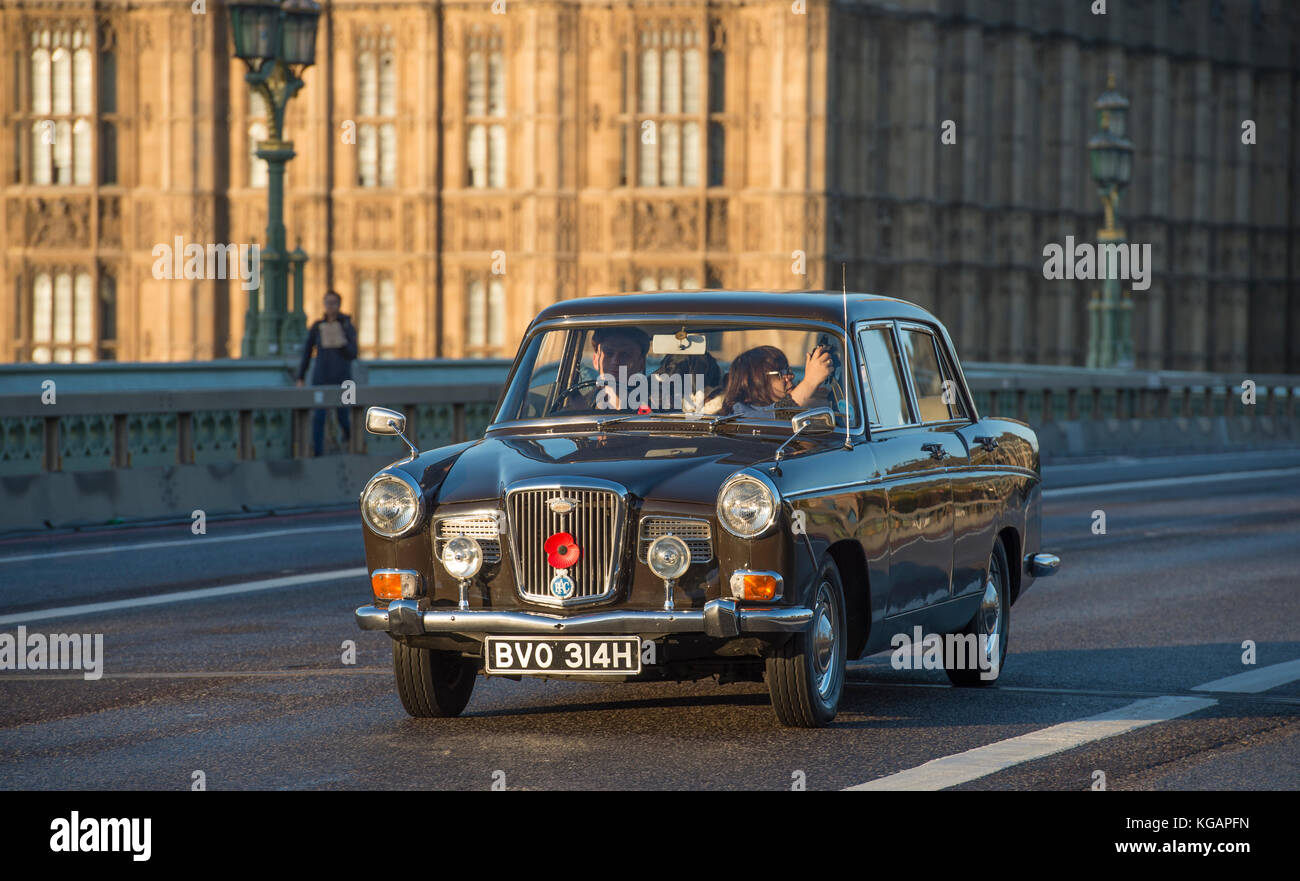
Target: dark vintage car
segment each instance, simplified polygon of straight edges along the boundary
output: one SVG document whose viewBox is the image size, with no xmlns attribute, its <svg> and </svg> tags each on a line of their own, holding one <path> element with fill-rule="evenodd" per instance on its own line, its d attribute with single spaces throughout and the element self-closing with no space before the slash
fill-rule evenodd
<svg viewBox="0 0 1300 881">
<path fill-rule="evenodd" d="M 572 299 L 549 306 L 531 323 L 484 438 L 418 453 L 375 474 L 360 497 L 374 601 L 355 612 L 359 627 L 391 635 L 398 696 L 411 716 L 455 716 L 465 709 L 478 674 L 626 680 L 716 677 L 719 682 L 766 680 L 777 719 L 788 726 L 820 726 L 836 716 L 849 661 L 887 650 L 906 663 L 933 649 L 954 684 L 979 686 L 996 680 L 1007 651 L 1011 607 L 1037 577 L 1053 573 L 1060 560 L 1040 551 L 1041 490 L 1038 440 L 1024 422 L 979 416 L 949 336 L 934 316 L 914 304 L 879 296 L 822 292 L 777 293 L 692 291 Z M 366 428 L 376 434 L 402 434 L 405 419 L 393 410 L 370 408 Z"/>
</svg>

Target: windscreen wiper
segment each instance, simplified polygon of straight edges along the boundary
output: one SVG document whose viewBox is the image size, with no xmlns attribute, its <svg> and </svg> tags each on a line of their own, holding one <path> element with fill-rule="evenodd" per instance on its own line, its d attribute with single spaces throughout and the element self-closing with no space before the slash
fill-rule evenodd
<svg viewBox="0 0 1300 881">
<path fill-rule="evenodd" d="M 652 412 L 643 414 L 637 413 L 618 416 L 595 421 L 599 430 L 606 426 L 628 421 L 644 420 L 653 421 L 666 420 L 672 424 L 702 421 L 696 417 L 681 413 Z M 718 423 L 740 418 L 738 414 L 710 419 L 707 423 L 710 428 Z"/>
<path fill-rule="evenodd" d="M 612 425 L 621 422 L 632 420 L 652 418 L 655 414 L 642 414 L 634 413 L 615 417 L 608 418 L 600 420 L 596 420 L 597 430 L 602 430 L 608 425 Z"/>
<path fill-rule="evenodd" d="M 711 433 L 714 433 L 716 426 L 728 422 L 742 418 L 742 414 L 734 413 L 727 415 L 722 415 L 715 417 L 709 421 L 709 428 Z"/>
<path fill-rule="evenodd" d="M 679 417 L 683 422 L 695 421 L 695 417 L 688 417 L 684 414 L 672 413 L 649 413 L 645 414 L 627 414 L 596 421 L 597 429 L 602 430 L 607 426 L 627 421 L 667 419 L 673 417 Z M 743 414 L 731 414 L 723 416 L 717 416 L 707 420 L 711 432 L 717 425 L 743 418 Z"/>
</svg>

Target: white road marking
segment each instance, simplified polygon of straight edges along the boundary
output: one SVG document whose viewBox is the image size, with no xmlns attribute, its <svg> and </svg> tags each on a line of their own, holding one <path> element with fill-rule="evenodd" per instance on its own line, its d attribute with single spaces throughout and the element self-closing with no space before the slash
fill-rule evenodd
<svg viewBox="0 0 1300 881">
<path fill-rule="evenodd" d="M 1259 693 L 1277 686 L 1300 680 L 1300 659 L 1298 659 L 1232 675 L 1196 686 L 1191 691 L 1253 693 Z"/>
<path fill-rule="evenodd" d="M 1216 704 L 1215 700 L 1185 696 L 1158 696 L 1137 701 L 1119 709 L 1084 719 L 1058 725 L 930 761 L 914 768 L 851 787 L 855 790 L 935 790 L 957 785 L 1030 761 L 1087 743 L 1188 714 Z M 1228 693 L 1259 693 L 1300 679 L 1300 658 L 1225 677 L 1193 687 L 1189 691 Z"/>
<path fill-rule="evenodd" d="M 1000 693 L 1016 693 L 1136 699 L 1166 696 L 1162 692 L 1154 691 L 1082 689 L 1059 687 L 1000 686 L 996 690 Z M 949 690 L 954 687 L 947 683 L 936 683 L 889 681 L 880 678 L 866 679 L 848 678 L 845 686 L 865 688 L 924 689 L 940 689 Z M 1271 703 L 1300 706 L 1300 697 L 1234 694 L 1215 692 L 1219 701 Z M 863 667 L 855 672 L 875 672 Z M 854 668 L 850 666 L 851 673 Z"/>
<path fill-rule="evenodd" d="M 211 544 L 271 538 L 289 535 L 360 529 L 360 523 L 351 523 L 286 529 L 281 529 L 231 535 L 215 535 L 191 536 L 187 538 L 136 543 L 127 542 L 118 545 L 71 549 L 0 557 L 0 564 L 78 556 L 122 552 L 133 552 L 158 548 L 181 546 L 195 547 L 197 543 Z"/>
<path fill-rule="evenodd" d="M 1100 484 L 1044 489 L 1043 496 L 1047 499 L 1111 491 L 1153 488 L 1166 486 L 1224 482 L 1241 479 L 1257 479 L 1296 476 L 1300 476 L 1300 467 L 1246 471 L 1226 472 L 1204 475 L 1194 475 L 1115 482 Z"/>
<path fill-rule="evenodd" d="M 99 613 L 263 591 L 348 578 L 363 578 L 369 573 L 365 567 L 360 567 L 244 582 L 228 585 L 119 600 L 49 608 L 0 616 L 0 626 L 13 625 L 34 621 Z"/>
<path fill-rule="evenodd" d="M 1118 709 L 1083 719 L 1065 723 L 930 761 L 917 767 L 851 787 L 848 789 L 883 791 L 914 790 L 934 791 L 962 784 L 1017 765 L 1077 747 L 1093 741 L 1114 736 L 1192 713 L 1218 703 L 1207 698 L 1163 696 L 1137 701 Z"/>
</svg>

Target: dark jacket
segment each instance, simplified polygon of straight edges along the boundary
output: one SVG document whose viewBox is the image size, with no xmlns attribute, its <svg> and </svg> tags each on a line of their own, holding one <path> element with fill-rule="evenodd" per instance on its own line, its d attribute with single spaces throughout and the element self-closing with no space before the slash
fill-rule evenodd
<svg viewBox="0 0 1300 881">
<path fill-rule="evenodd" d="M 314 350 L 316 355 L 311 381 L 313 385 L 334 385 L 351 378 L 351 362 L 357 358 L 358 352 L 357 331 L 348 315 L 340 313 L 338 319 L 342 326 L 345 338 L 345 345 L 341 347 L 323 348 L 320 344 L 320 326 L 324 323 L 324 319 L 317 321 L 311 325 L 303 350 L 297 375 L 300 380 L 305 378 L 308 365 Z"/>
</svg>

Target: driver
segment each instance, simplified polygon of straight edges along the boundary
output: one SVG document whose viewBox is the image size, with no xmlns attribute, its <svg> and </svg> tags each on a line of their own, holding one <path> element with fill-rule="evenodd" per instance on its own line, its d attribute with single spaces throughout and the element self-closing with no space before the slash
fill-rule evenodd
<svg viewBox="0 0 1300 881">
<path fill-rule="evenodd" d="M 819 387 L 832 373 L 832 360 L 826 346 L 817 346 L 807 354 L 803 381 L 795 385 L 794 372 L 782 350 L 774 346 L 760 346 L 741 353 L 731 364 L 721 410 L 725 414 L 771 419 L 777 409 L 798 409 L 805 406 Z"/>
<path fill-rule="evenodd" d="M 620 367 L 629 381 L 637 374 L 644 375 L 651 337 L 638 328 L 630 326 L 616 326 L 597 329 L 592 335 L 593 354 L 592 363 L 598 377 L 602 377 L 606 382 L 597 382 L 593 388 L 567 396 L 568 400 L 560 402 L 560 409 L 565 411 L 598 409 L 607 410 L 623 410 L 626 405 L 619 396 Z"/>
</svg>

